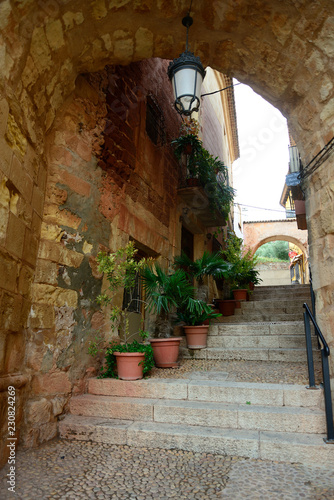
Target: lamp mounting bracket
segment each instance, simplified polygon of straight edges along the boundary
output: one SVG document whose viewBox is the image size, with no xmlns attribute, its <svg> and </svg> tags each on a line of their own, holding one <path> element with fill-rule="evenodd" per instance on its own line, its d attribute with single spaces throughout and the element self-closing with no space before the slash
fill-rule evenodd
<svg viewBox="0 0 334 500">
<path fill-rule="evenodd" d="M 193 18 L 189 15 L 185 16 L 182 20 L 182 24 L 187 28 L 189 28 L 193 23 Z"/>
</svg>

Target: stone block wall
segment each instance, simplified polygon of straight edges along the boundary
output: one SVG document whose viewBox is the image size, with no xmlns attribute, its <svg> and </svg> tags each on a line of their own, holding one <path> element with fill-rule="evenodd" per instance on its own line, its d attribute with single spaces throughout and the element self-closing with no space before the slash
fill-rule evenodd
<svg viewBox="0 0 334 500">
<path fill-rule="evenodd" d="M 31 306 L 30 288 L 33 280 L 37 257 L 38 244 L 42 221 L 44 197 L 47 173 L 47 163 L 36 152 L 22 130 L 19 117 L 9 106 L 7 99 L 0 99 L 1 135 L 0 148 L 1 152 L 0 167 L 0 407 L 1 435 L 7 433 L 7 389 L 9 385 L 16 385 L 16 417 L 18 425 L 22 418 L 27 389 L 30 378 L 23 368 L 25 362 L 27 331 Z M 5 458 L 8 452 L 3 441 L 0 447 L 0 455 Z M 19 424 L 15 435 L 19 438 Z"/>
<path fill-rule="evenodd" d="M 170 140 L 162 147 L 155 146 L 145 132 L 146 95 L 161 87 L 166 79 L 166 64 L 161 62 L 161 70 L 144 78 L 150 71 L 149 63 L 142 62 L 125 68 L 111 67 L 99 73 L 78 76 L 75 91 L 59 112 L 47 142 L 48 176 L 35 275 L 31 285 L 31 305 L 27 321 L 25 367 L 30 379 L 29 396 L 21 427 L 24 446 L 34 446 L 55 436 L 57 431 L 57 418 L 64 410 L 71 395 L 84 390 L 86 377 L 95 373 L 96 363 L 88 354 L 89 342 L 100 332 L 110 340 L 113 334 L 95 299 L 101 290 L 102 280 L 97 271 L 96 256 L 100 250 L 116 249 L 132 238 L 153 254 L 169 261 L 176 251 L 173 246 L 176 217 L 178 166 L 171 153 Z M 178 117 L 165 125 L 169 136 L 178 124 Z"/>
</svg>

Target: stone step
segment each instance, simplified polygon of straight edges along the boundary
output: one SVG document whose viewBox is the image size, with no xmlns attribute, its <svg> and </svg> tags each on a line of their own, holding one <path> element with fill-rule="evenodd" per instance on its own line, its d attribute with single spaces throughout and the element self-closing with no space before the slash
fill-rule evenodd
<svg viewBox="0 0 334 500">
<path fill-rule="evenodd" d="M 308 390 L 303 386 L 295 384 L 273 384 L 238 382 L 222 380 L 208 380 L 203 377 L 203 379 L 163 379 L 155 378 L 138 380 L 133 382 L 114 379 L 102 379 L 92 378 L 88 380 L 88 394 L 105 396 L 128 397 L 151 399 L 199 401 L 205 401 L 236 404 L 244 404 L 249 400 L 252 405 L 271 406 L 322 408 L 323 404 L 323 390 Z"/>
<path fill-rule="evenodd" d="M 303 319 L 303 311 L 292 308 L 291 309 L 285 308 L 271 308 L 245 309 L 242 307 L 235 309 L 235 316 L 243 316 L 246 321 L 250 318 L 260 318 L 259 322 L 260 321 L 273 321 L 275 317 L 279 318 L 284 317 L 288 316 L 291 321 L 299 321 Z M 281 322 L 281 319 L 277 320 Z"/>
<path fill-rule="evenodd" d="M 243 311 L 251 312 L 264 311 L 273 312 L 273 311 L 289 313 L 299 313 L 303 314 L 304 311 L 303 306 L 304 300 L 285 300 L 277 300 L 274 302 L 271 300 L 265 300 L 243 301 L 240 302 L 242 312 Z M 237 311 L 241 309 L 236 309 Z"/>
<path fill-rule="evenodd" d="M 255 286 L 255 291 L 265 291 L 270 290 L 268 291 L 277 290 L 282 290 L 280 291 L 289 290 L 300 291 L 304 290 L 305 291 L 309 291 L 310 289 L 310 285 L 308 284 L 300 284 L 296 285 L 270 285 L 262 286 L 264 285 Z"/>
<path fill-rule="evenodd" d="M 215 427 L 164 423 L 120 420 L 98 417 L 84 417 L 69 415 L 59 422 L 59 433 L 61 438 L 98 442 L 136 447 L 168 449 L 179 449 L 188 451 L 221 454 L 278 461 L 297 462 L 311 465 L 315 463 L 324 464 L 328 467 L 334 467 L 334 448 L 323 442 L 325 435 L 317 434 L 290 433 L 239 429 L 223 429 Z"/>
<path fill-rule="evenodd" d="M 266 322 L 303 321 L 303 312 L 301 311 L 297 313 L 292 314 L 284 313 L 279 313 L 272 311 L 267 312 L 263 311 L 242 314 L 241 311 L 239 314 L 240 309 L 235 309 L 236 313 L 231 316 L 223 316 L 219 318 L 219 322 L 224 323 L 235 323 L 258 322 Z"/>
<path fill-rule="evenodd" d="M 241 324 L 233 324 L 217 322 L 210 325 L 209 336 L 240 336 L 251 335 L 249 336 L 258 335 L 266 336 L 275 335 L 305 335 L 304 330 L 304 325 L 303 321 L 297 321 L 291 322 L 285 321 L 287 322 L 253 322 L 249 324 L 245 323 Z"/>
<path fill-rule="evenodd" d="M 250 295 L 252 300 L 257 300 L 260 298 L 270 299 L 279 298 L 287 298 L 285 299 L 292 298 L 292 299 L 299 298 L 303 298 L 307 301 L 311 301 L 311 295 L 309 290 L 304 289 L 300 290 L 292 288 L 290 289 L 277 289 L 274 287 L 271 289 L 262 289 L 264 290 L 257 289 L 252 293 Z"/>
<path fill-rule="evenodd" d="M 305 335 L 269 335 L 265 336 L 261 335 L 248 335 L 243 336 L 241 335 L 236 336 L 230 335 L 226 336 L 222 335 L 218 336 L 208 336 L 207 343 L 207 348 L 229 348 L 233 349 L 242 348 L 262 348 L 273 349 L 282 348 L 286 349 L 301 348 L 306 349 Z M 315 350 L 317 346 L 317 340 L 313 336 L 312 341 Z"/>
<path fill-rule="evenodd" d="M 277 361 L 293 363 L 307 362 L 306 349 L 305 348 L 270 348 L 260 347 L 256 348 L 248 347 L 228 348 L 210 347 L 203 349 L 193 350 L 181 347 L 180 352 L 185 359 L 212 360 L 240 360 Z M 315 351 L 314 356 L 318 355 Z"/>
<path fill-rule="evenodd" d="M 91 417 L 102 417 L 114 419 L 189 425 L 217 427 L 232 429 L 244 429 L 282 432 L 325 433 L 326 429 L 325 415 L 323 411 L 317 408 L 279 407 L 253 405 L 250 401 L 243 404 L 232 404 L 212 402 L 176 400 L 167 400 L 104 396 L 87 394 L 71 398 L 70 410 L 72 415 Z"/>
</svg>

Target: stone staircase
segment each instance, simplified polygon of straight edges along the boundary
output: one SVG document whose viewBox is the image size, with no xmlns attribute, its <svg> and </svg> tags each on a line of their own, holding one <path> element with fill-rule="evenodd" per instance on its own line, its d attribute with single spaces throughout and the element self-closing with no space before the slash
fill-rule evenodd
<svg viewBox="0 0 334 500">
<path fill-rule="evenodd" d="M 181 350 L 184 358 L 226 360 L 252 360 L 298 362 L 307 362 L 303 316 L 303 302 L 310 304 L 310 290 L 308 285 L 295 285 L 293 286 L 257 287 L 252 296 L 252 300 L 240 303 L 241 307 L 235 310 L 235 315 L 221 318 L 219 322 L 211 325 L 208 340 L 208 348 L 204 350 L 190 351 L 183 345 Z M 313 338 L 314 345 L 316 349 L 316 338 Z M 315 356 L 320 355 L 315 351 Z"/>
<path fill-rule="evenodd" d="M 307 390 L 304 386 L 292 384 L 253 383 L 228 381 L 226 372 L 189 373 L 186 379 L 154 378 L 132 382 L 110 379 L 89 379 L 87 393 L 70 399 L 70 413 L 58 423 L 61 438 L 84 440 L 148 448 L 175 449 L 311 464 L 334 466 L 334 447 L 324 443 L 326 429 L 322 390 Z M 271 310 L 268 296 L 274 292 L 260 289 L 254 293 L 254 301 L 244 304 L 236 318 L 244 317 L 243 321 L 229 322 L 226 317 L 218 324 L 212 325 L 207 350 L 195 351 L 196 356 L 204 356 L 208 359 L 279 359 L 285 363 L 300 359 L 302 347 L 302 323 L 299 318 L 294 321 L 266 321 L 246 323 L 247 310 Z M 293 286 L 293 298 L 297 300 L 296 293 L 300 294 L 301 305 L 305 299 L 297 288 Z M 287 311 L 273 314 L 290 314 L 289 304 L 279 306 Z M 280 288 L 276 293 L 282 295 L 282 301 L 286 302 L 286 295 Z M 291 357 L 286 354 L 287 349 L 294 353 Z"/>
</svg>

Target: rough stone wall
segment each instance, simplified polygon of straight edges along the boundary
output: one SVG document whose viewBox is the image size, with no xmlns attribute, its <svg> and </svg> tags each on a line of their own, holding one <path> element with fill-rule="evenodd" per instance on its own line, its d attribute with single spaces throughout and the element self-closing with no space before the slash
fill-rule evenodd
<svg viewBox="0 0 334 500">
<path fill-rule="evenodd" d="M 96 77 L 92 84 L 81 75 L 77 80 L 76 91 L 61 110 L 47 139 L 47 155 L 48 171 L 46 194 L 35 275 L 31 288 L 31 305 L 26 334 L 25 371 L 30 378 L 29 397 L 22 423 L 22 443 L 28 446 L 36 445 L 55 436 L 57 432 L 57 417 L 63 410 L 70 395 L 83 390 L 87 366 L 91 365 L 87 352 L 87 330 L 101 323 L 99 308 L 94 299 L 101 289 L 101 277 L 97 274 L 94 256 L 100 248 L 108 248 L 109 225 L 99 210 L 101 194 L 99 190 L 102 174 L 97 164 L 103 137 L 106 113 L 105 96 L 99 84 L 102 77 Z"/>
<path fill-rule="evenodd" d="M 132 237 L 153 252 L 169 261 L 175 252 L 170 242 L 176 239 L 169 233 L 175 231 L 177 185 L 178 179 L 178 166 L 171 153 L 170 140 L 162 147 L 155 146 L 145 132 L 145 120 L 146 94 L 164 86 L 166 79 L 166 63 L 156 60 L 154 74 L 152 62 L 144 62 L 124 67 L 108 67 L 105 71 L 90 75 L 80 75 L 77 80 L 75 92 L 62 108 L 48 137 L 48 175 L 40 242 L 35 276 L 31 290 L 32 303 L 26 333 L 26 371 L 31 379 L 30 392 L 22 425 L 22 443 L 27 446 L 33 446 L 55 436 L 57 431 L 57 416 L 62 413 L 70 396 L 84 390 L 86 377 L 94 373 L 94 362 L 87 353 L 89 343 L 101 328 L 111 338 L 104 316 L 95 300 L 101 290 L 102 280 L 97 271 L 95 258 L 99 250 L 115 249 Z M 166 124 L 169 137 L 179 119 L 173 114 L 173 119 Z"/>
<path fill-rule="evenodd" d="M 259 286 L 291 285 L 289 262 L 261 262 L 256 265 L 256 269 L 260 272 L 259 277 L 262 281 Z"/>
<path fill-rule="evenodd" d="M 317 320 L 321 326 L 324 335 L 330 347 L 332 354 L 334 351 L 334 215 L 333 211 L 334 203 L 334 160 L 332 155 L 313 175 L 312 177 L 305 180 L 303 186 L 306 192 L 306 205 L 310 255 L 312 273 L 313 287 L 316 292 L 316 306 Z M 332 372 L 334 372 L 333 360 L 330 360 Z M 331 380 L 332 394 L 333 392 L 334 376 Z"/>
<path fill-rule="evenodd" d="M 31 289 L 39 247 L 47 169 L 45 136 L 50 132 L 58 112 L 74 90 L 77 76 L 81 73 L 101 71 L 107 64 L 127 65 L 132 62 L 153 57 L 173 58 L 184 50 L 185 32 L 180 21 L 190 5 L 188 1 L 155 3 L 150 0 L 101 1 L 81 2 L 77 0 L 48 0 L 44 2 L 13 2 L 6 0 L 0 3 L 0 184 L 1 188 L 0 257 L 1 316 L 0 335 L 1 356 L 0 361 L 1 388 L 5 391 L 14 381 L 19 395 L 17 413 L 20 420 L 26 387 L 30 382 L 25 370 L 26 357 L 25 348 L 29 314 L 33 292 L 34 304 L 39 304 L 38 285 L 48 284 L 36 281 Z M 271 2 L 247 0 L 237 2 L 202 0 L 193 4 L 194 25 L 190 31 L 191 48 L 202 58 L 203 63 L 251 85 L 253 89 L 279 108 L 287 118 L 305 165 L 332 138 L 334 123 L 333 0 L 306 1 L 275 0 Z M 333 156 L 305 183 L 307 215 L 310 241 L 310 257 L 317 298 L 318 318 L 331 347 L 334 347 L 333 292 L 334 265 L 333 260 L 333 193 L 334 163 Z M 57 411 L 55 403 L 41 395 L 46 422 Z M 1 392 L 1 434 L 6 434 L 6 392 Z M 133 216 L 125 217 L 123 227 L 136 226 Z M 68 304 L 73 304 L 74 295 L 68 292 Z M 172 235 L 166 232 L 161 239 L 167 242 Z M 64 293 L 56 306 L 63 308 Z M 73 214 L 74 226 L 82 216 Z M 63 247 L 79 254 L 77 247 Z M 68 170 L 66 161 L 58 167 Z M 58 190 L 69 193 L 65 185 Z M 72 200 L 80 194 L 73 190 Z M 48 261 L 39 253 L 39 260 Z"/>
<path fill-rule="evenodd" d="M 25 361 L 26 334 L 29 322 L 29 315 L 31 304 L 30 289 L 34 276 L 42 218 L 47 169 L 44 157 L 32 147 L 18 117 L 9 106 L 5 99 L 1 99 L 1 131 L 0 190 L 0 380 L 0 415 L 1 435 L 7 435 L 7 386 L 16 386 L 16 421 L 18 425 L 21 420 L 26 397 L 27 384 L 30 378 L 23 368 Z M 0 449 L 1 460 L 5 460 L 8 450 L 3 440 Z"/>
</svg>

